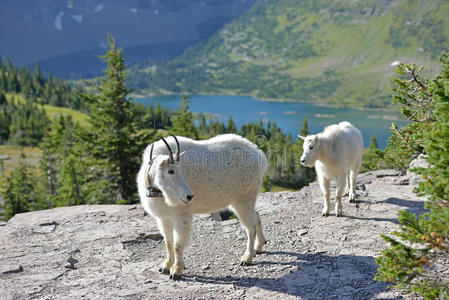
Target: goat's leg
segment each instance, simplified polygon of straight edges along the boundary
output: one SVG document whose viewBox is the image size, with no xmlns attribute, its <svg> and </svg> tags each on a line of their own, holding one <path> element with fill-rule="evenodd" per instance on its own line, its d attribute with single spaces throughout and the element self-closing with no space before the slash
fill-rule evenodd
<svg viewBox="0 0 449 300">
<path fill-rule="evenodd" d="M 351 203 L 355 202 L 356 194 L 356 181 L 358 174 L 360 170 L 361 164 L 361 158 L 358 158 L 356 164 L 350 171 L 351 193 L 350 191 L 349 198 L 349 202 Z"/>
<path fill-rule="evenodd" d="M 321 189 L 323 193 L 324 205 L 322 212 L 322 216 L 328 216 L 330 211 L 330 180 L 322 176 L 318 176 L 318 181 Z"/>
<path fill-rule="evenodd" d="M 237 215 L 240 221 L 247 233 L 247 238 L 248 238 L 246 251 L 245 252 L 241 259 L 241 265 L 244 266 L 251 265 L 253 257 L 255 256 L 255 251 L 254 247 L 255 243 L 256 227 L 256 216 L 254 207 L 255 203 L 255 199 L 251 201 L 251 200 L 242 198 L 241 200 L 231 204 L 232 208 Z"/>
<path fill-rule="evenodd" d="M 262 253 L 262 249 L 264 245 L 266 242 L 265 238 L 263 234 L 260 216 L 258 212 L 256 211 L 255 210 L 256 220 L 256 233 L 255 250 L 257 254 L 258 254 Z"/>
<path fill-rule="evenodd" d="M 345 188 L 346 180 L 346 172 L 343 172 L 337 176 L 336 179 L 336 186 L 337 184 L 336 191 L 336 196 L 335 213 L 337 217 L 342 216 L 342 198 L 343 192 Z"/>
<path fill-rule="evenodd" d="M 357 173 L 353 170 L 351 170 L 350 173 L 350 185 L 349 198 L 349 202 L 351 203 L 355 202 L 356 194 L 356 187 L 355 189 L 356 183 L 356 179 Z"/>
<path fill-rule="evenodd" d="M 348 195 L 349 197 L 351 190 L 351 186 L 350 175 L 350 171 L 347 171 L 345 176 L 346 182 L 345 190 L 343 196 L 347 196 Z"/>
<path fill-rule="evenodd" d="M 173 222 L 174 234 L 174 262 L 170 270 L 170 279 L 176 280 L 180 279 L 183 272 L 184 268 L 183 252 L 185 247 L 188 243 L 190 239 L 191 231 L 192 219 L 192 215 L 182 215 L 177 217 L 177 219 Z"/>
<path fill-rule="evenodd" d="M 171 221 L 172 220 L 162 219 L 157 219 L 157 223 L 158 227 L 164 238 L 166 248 L 167 256 L 163 263 L 162 264 L 159 270 L 159 272 L 166 274 L 170 274 L 170 269 L 173 264 L 174 260 L 173 236 L 173 225 Z"/>
</svg>

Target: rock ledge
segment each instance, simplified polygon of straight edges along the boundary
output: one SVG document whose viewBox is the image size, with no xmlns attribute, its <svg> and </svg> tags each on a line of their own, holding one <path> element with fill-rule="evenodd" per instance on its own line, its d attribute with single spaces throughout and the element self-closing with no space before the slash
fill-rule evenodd
<svg viewBox="0 0 449 300">
<path fill-rule="evenodd" d="M 245 249 L 246 235 L 236 220 L 221 222 L 208 215 L 197 216 L 194 220 L 192 243 L 185 253 L 186 270 L 183 280 L 174 283 L 157 271 L 165 255 L 164 244 L 153 219 L 145 215 L 140 205 L 126 206 L 104 205 L 66 207 L 17 215 L 0 228 L 0 289 L 3 299 L 133 299 L 348 299 L 394 299 L 407 297 L 396 291 L 389 290 L 386 285 L 372 280 L 377 268 L 374 260 L 386 245 L 379 235 L 389 233 L 398 227 L 397 220 L 398 211 L 404 209 L 416 213 L 424 212 L 423 200 L 413 193 L 414 181 L 391 169 L 361 174 L 358 179 L 358 204 L 349 204 L 347 199 L 343 199 L 343 217 L 339 218 L 332 215 L 326 218 L 320 216 L 322 205 L 321 194 L 316 182 L 298 192 L 264 193 L 259 196 L 257 207 L 261 215 L 265 235 L 268 240 L 264 253 L 256 257 L 251 267 L 240 267 L 239 260 Z"/>
</svg>

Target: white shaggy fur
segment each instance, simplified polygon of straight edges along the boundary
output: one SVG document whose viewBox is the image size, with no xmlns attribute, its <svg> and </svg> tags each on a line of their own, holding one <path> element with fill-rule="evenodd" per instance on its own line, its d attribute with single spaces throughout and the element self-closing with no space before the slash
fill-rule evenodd
<svg viewBox="0 0 449 300">
<path fill-rule="evenodd" d="M 322 213 L 323 217 L 329 215 L 330 197 L 330 180 L 336 177 L 336 201 L 335 212 L 336 216 L 342 216 L 342 207 L 341 200 L 346 183 L 346 192 L 349 196 L 350 203 L 355 200 L 355 186 L 356 178 L 360 169 L 362 157 L 363 141 L 360 131 L 349 122 L 345 121 L 335 125 L 331 125 L 325 128 L 323 132 L 305 137 L 297 136 L 305 140 L 303 146 L 304 151 L 301 157 L 301 162 L 304 166 L 311 167 L 315 166 L 316 171 L 319 184 L 324 195 L 324 207 Z"/>
<path fill-rule="evenodd" d="M 179 162 L 170 163 L 167 147 L 160 141 L 154 142 L 153 163 L 149 172 L 149 184 L 163 192 L 163 197 L 147 197 L 145 179 L 150 158 L 150 143 L 143 155 L 143 163 L 137 177 L 138 189 L 142 205 L 147 212 L 156 218 L 158 226 L 165 239 L 167 257 L 159 270 L 164 273 L 170 273 L 170 279 L 179 279 L 184 269 L 183 254 L 184 249 L 190 238 L 191 231 L 192 215 L 219 211 L 229 207 L 235 212 L 247 232 L 248 238 L 247 249 L 241 260 L 243 265 L 251 264 L 256 252 L 261 252 L 265 241 L 262 231 L 260 217 L 255 208 L 255 204 L 267 166 L 266 156 L 256 145 L 237 135 L 230 134 L 216 136 L 208 140 L 198 141 L 183 137 L 178 137 L 181 153 Z M 174 152 L 176 148 L 174 139 L 170 137 L 167 141 Z"/>
</svg>

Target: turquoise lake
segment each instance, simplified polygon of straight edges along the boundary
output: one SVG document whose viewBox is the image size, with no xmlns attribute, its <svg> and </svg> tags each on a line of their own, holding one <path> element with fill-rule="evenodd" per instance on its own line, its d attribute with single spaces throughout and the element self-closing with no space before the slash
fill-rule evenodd
<svg viewBox="0 0 449 300">
<path fill-rule="evenodd" d="M 291 133 L 295 140 L 304 119 L 308 118 L 309 130 L 312 133 L 318 133 L 327 125 L 346 120 L 351 122 L 361 130 L 366 148 L 369 144 L 371 136 L 375 135 L 377 139 L 380 148 L 385 148 L 387 139 L 391 135 L 390 126 L 393 121 L 399 126 L 403 126 L 407 123 L 401 118 L 399 113 L 381 111 L 365 110 L 359 110 L 347 108 L 337 108 L 320 106 L 310 103 L 286 102 L 273 102 L 260 100 L 247 96 L 207 95 L 190 95 L 188 101 L 191 112 L 212 114 L 219 120 L 226 123 L 230 115 L 239 128 L 244 124 L 253 121 L 274 122 L 286 133 Z M 173 109 L 177 108 L 181 101 L 181 95 L 165 95 L 145 98 L 135 98 L 135 101 L 145 105 L 155 105 L 159 102 L 163 106 Z"/>
</svg>

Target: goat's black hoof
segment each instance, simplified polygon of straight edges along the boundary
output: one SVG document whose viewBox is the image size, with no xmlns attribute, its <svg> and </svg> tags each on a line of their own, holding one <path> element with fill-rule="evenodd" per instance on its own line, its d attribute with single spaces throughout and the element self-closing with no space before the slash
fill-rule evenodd
<svg viewBox="0 0 449 300">
<path fill-rule="evenodd" d="M 243 261 L 240 263 L 240 266 L 251 266 L 251 263 Z"/>
<path fill-rule="evenodd" d="M 181 279 L 181 275 L 174 274 L 170 274 L 169 279 L 176 281 L 177 281 Z"/>
<path fill-rule="evenodd" d="M 262 255 L 263 251 L 256 251 L 255 253 L 260 255 L 261 253 Z"/>
<path fill-rule="evenodd" d="M 159 273 L 166 274 L 166 275 L 170 274 L 170 271 L 166 269 L 160 268 L 159 271 Z"/>
<path fill-rule="evenodd" d="M 322 213 L 323 218 L 324 217 L 328 217 L 329 215 L 329 213 Z"/>
</svg>

